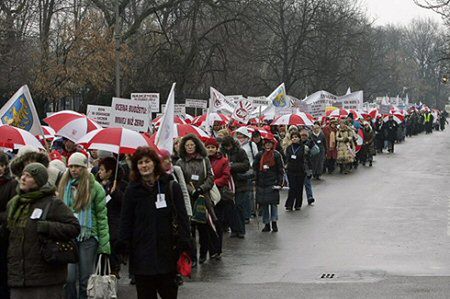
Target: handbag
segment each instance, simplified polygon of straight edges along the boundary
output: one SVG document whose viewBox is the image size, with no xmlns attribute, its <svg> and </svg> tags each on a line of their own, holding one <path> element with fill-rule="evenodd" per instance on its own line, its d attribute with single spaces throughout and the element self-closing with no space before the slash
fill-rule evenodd
<svg viewBox="0 0 450 299">
<path fill-rule="evenodd" d="M 310 155 L 313 156 L 315 156 L 319 154 L 320 153 L 320 149 L 317 144 L 314 144 L 313 148 L 312 146 L 310 150 Z"/>
<path fill-rule="evenodd" d="M 206 224 L 207 222 L 208 217 L 205 197 L 201 194 L 195 201 L 193 207 L 193 215 L 191 219 L 191 221 L 199 223 Z"/>
<path fill-rule="evenodd" d="M 103 276 L 100 269 L 101 267 L 101 259 L 102 255 L 100 253 L 95 273 L 90 276 L 88 280 L 87 287 L 87 294 L 88 298 L 93 299 L 102 299 L 117 298 L 117 277 L 111 274 L 111 268 L 109 258 L 106 258 L 106 263 L 105 272 Z"/>
<path fill-rule="evenodd" d="M 78 247 L 74 240 L 64 241 L 60 241 L 40 236 L 40 250 L 42 258 L 47 262 L 51 264 L 58 265 L 66 264 L 71 263 L 77 263 L 79 258 Z M 40 220 L 45 221 L 52 202 L 51 200 L 45 207 Z"/>
<path fill-rule="evenodd" d="M 220 201 L 221 197 L 221 196 L 220 192 L 218 188 L 214 183 L 213 186 L 209 192 L 210 198 L 211 200 L 214 204 L 215 205 Z M 207 176 L 207 172 L 205 159 L 203 159 L 203 163 L 204 169 L 205 177 Z"/>
<path fill-rule="evenodd" d="M 237 178 L 240 180 L 248 180 L 253 179 L 255 178 L 255 174 L 253 168 L 250 168 L 250 169 L 243 173 L 240 173 L 236 174 Z"/>
</svg>

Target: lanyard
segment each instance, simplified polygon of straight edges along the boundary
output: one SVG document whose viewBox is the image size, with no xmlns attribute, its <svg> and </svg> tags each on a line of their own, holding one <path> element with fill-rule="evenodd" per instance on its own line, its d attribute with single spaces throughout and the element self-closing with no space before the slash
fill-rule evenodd
<svg viewBox="0 0 450 299">
<path fill-rule="evenodd" d="M 294 156 L 295 154 L 296 156 L 296 154 L 300 148 L 301 147 L 299 144 L 296 150 L 294 150 L 294 146 L 292 146 Z"/>
<path fill-rule="evenodd" d="M 160 182 L 158 180 L 158 194 L 161 194 Z"/>
</svg>

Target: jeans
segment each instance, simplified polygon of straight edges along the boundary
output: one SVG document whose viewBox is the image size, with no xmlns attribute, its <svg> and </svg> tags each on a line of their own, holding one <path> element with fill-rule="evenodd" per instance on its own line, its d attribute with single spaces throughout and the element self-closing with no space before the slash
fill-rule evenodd
<svg viewBox="0 0 450 299">
<path fill-rule="evenodd" d="M 158 298 L 157 294 L 159 294 L 162 299 L 173 299 L 177 298 L 178 286 L 175 281 L 176 277 L 176 273 L 167 273 L 169 274 L 147 275 L 135 275 L 136 282 L 137 298 L 140 299 L 156 299 Z"/>
<path fill-rule="evenodd" d="M 278 206 L 275 204 L 271 204 L 269 205 L 264 205 L 263 208 L 262 214 L 263 218 L 263 222 L 264 224 L 268 224 L 272 221 L 273 222 L 278 221 Z M 270 215 L 269 212 L 269 208 L 270 210 Z"/>
<path fill-rule="evenodd" d="M 76 264 L 68 264 L 67 282 L 65 287 L 67 299 L 87 299 L 87 283 L 90 275 L 94 273 L 95 269 L 94 270 L 97 254 L 98 241 L 93 237 L 90 238 L 81 242 L 77 242 L 79 253 L 79 262 Z M 76 286 L 78 280 L 79 286 L 79 292 L 77 296 L 77 290 Z"/>
<path fill-rule="evenodd" d="M 311 183 L 311 179 L 307 177 L 305 177 L 305 179 L 304 184 L 308 201 L 309 204 L 310 200 L 314 198 L 313 195 L 312 187 Z"/>
<path fill-rule="evenodd" d="M 248 196 L 247 192 L 239 192 L 235 194 L 234 219 L 231 229 L 233 233 L 245 234 L 245 222 L 244 209 L 247 199 L 248 201 Z"/>
<path fill-rule="evenodd" d="M 293 175 L 288 173 L 288 177 L 289 187 L 288 197 L 285 204 L 285 207 L 291 209 L 295 207 L 296 208 L 301 208 L 303 199 L 303 188 L 305 176 L 303 175 Z"/>
<path fill-rule="evenodd" d="M 253 188 L 253 182 L 252 180 L 248 180 L 248 190 L 250 190 L 246 192 L 248 198 L 244 206 L 244 216 L 246 220 L 249 220 L 251 217 L 252 212 L 253 208 L 254 195 Z"/>
</svg>

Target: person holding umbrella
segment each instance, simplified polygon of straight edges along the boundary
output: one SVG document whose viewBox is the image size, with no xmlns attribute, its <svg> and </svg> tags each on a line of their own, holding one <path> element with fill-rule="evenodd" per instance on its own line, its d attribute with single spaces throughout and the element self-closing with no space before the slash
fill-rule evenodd
<svg viewBox="0 0 450 299">
<path fill-rule="evenodd" d="M 278 232 L 278 228 L 277 224 L 278 218 L 278 206 L 280 199 L 279 191 L 282 188 L 284 171 L 283 166 L 283 162 L 281 154 L 275 150 L 276 145 L 276 141 L 273 137 L 271 138 L 264 139 L 264 151 L 257 154 L 254 160 L 253 167 L 256 179 L 256 195 L 257 203 L 263 208 L 263 222 L 265 226 L 262 231 L 267 232 L 273 231 L 274 232 Z"/>
<path fill-rule="evenodd" d="M 77 238 L 77 242 L 79 255 L 79 262 L 76 264 L 69 264 L 66 288 L 66 294 L 68 299 L 82 298 L 87 298 L 87 283 L 90 276 L 94 271 L 97 254 L 105 254 L 109 255 L 111 253 L 105 191 L 101 184 L 96 181 L 94 176 L 88 170 L 88 160 L 86 156 L 81 153 L 73 153 L 68 160 L 68 169 L 61 179 L 58 190 L 58 195 L 73 212 L 77 218 L 81 227 L 81 231 Z M 77 280 L 79 285 L 79 292 L 76 291 Z"/>
</svg>

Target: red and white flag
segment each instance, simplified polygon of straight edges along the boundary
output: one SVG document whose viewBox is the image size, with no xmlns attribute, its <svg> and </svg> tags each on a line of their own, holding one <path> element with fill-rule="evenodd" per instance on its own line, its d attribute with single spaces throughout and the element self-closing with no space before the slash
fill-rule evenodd
<svg viewBox="0 0 450 299">
<path fill-rule="evenodd" d="M 237 104 L 233 112 L 232 117 L 234 119 L 244 124 L 247 124 L 250 118 L 250 114 L 252 109 L 252 104 L 250 101 L 246 100 L 242 100 L 237 103 Z"/>
</svg>

